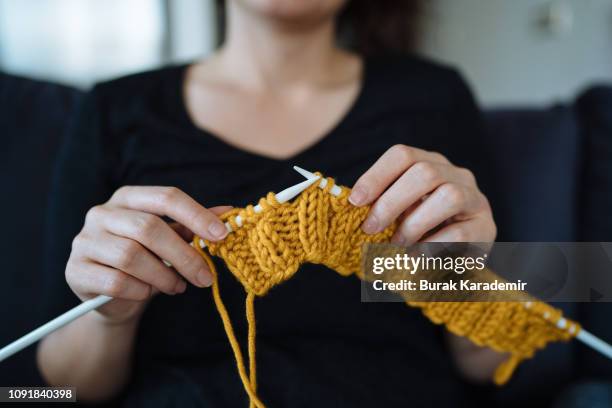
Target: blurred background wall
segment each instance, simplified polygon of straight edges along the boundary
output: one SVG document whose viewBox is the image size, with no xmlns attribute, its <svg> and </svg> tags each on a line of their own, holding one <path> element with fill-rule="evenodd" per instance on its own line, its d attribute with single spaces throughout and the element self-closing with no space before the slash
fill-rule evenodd
<svg viewBox="0 0 612 408">
<path fill-rule="evenodd" d="M 208 53 L 213 49 L 215 42 L 214 0 L 0 0 L 0 69 L 17 74 L 58 81 L 84 88 L 90 86 L 93 82 L 152 68 L 168 63 L 193 59 Z"/>
<path fill-rule="evenodd" d="M 0 60 L 3 70 L 18 74 L 83 86 L 88 86 L 92 81 L 126 72 L 149 68 L 162 63 L 161 47 L 164 37 L 164 14 L 160 2 L 153 0 L 42 0 L 31 1 L 15 0 L 0 0 Z"/>
<path fill-rule="evenodd" d="M 612 0 L 429 0 L 424 3 L 421 39 L 418 52 L 459 66 L 471 82 L 481 102 L 488 105 L 511 104 L 542 104 L 570 97 L 590 83 L 598 81 L 612 81 Z M 215 0 L 0 0 L 0 69 L 13 73 L 71 84 L 85 88 L 97 81 L 174 62 L 190 60 L 210 53 L 216 43 Z"/>
<path fill-rule="evenodd" d="M 488 104 L 498 104 L 541 103 L 570 97 L 593 81 L 612 81 L 612 0 L 431 0 L 426 8 L 421 52 L 438 59 L 450 62 L 462 68 L 482 101 Z"/>
</svg>

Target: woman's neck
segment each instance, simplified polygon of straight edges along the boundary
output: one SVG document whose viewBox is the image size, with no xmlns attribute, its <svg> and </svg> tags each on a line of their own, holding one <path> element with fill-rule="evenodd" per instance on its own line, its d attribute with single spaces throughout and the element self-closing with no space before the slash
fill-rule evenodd
<svg viewBox="0 0 612 408">
<path fill-rule="evenodd" d="M 262 21 L 265 17 L 248 12 L 234 2 L 227 2 L 228 22 L 225 42 L 215 57 L 224 69 L 225 75 L 230 75 L 232 79 L 252 88 L 280 89 L 307 84 L 323 84 L 336 81 L 336 75 L 340 74 L 336 68 L 344 64 L 337 64 L 347 58 L 347 53 L 336 47 L 335 40 L 335 25 L 334 20 L 298 23 L 292 22 Z"/>
</svg>

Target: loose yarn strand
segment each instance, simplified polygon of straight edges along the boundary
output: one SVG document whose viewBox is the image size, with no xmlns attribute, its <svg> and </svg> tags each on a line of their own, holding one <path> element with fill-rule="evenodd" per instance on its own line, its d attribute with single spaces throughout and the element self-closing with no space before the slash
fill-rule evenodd
<svg viewBox="0 0 612 408">
<path fill-rule="evenodd" d="M 199 245 L 199 236 L 194 237 L 194 246 L 208 265 L 213 278 L 212 289 L 213 297 L 216 308 L 220 316 L 234 355 L 239 375 L 245 390 L 249 397 L 249 403 L 250 407 L 265 408 L 265 406 L 258 397 L 254 386 L 255 382 L 254 340 L 255 336 L 254 323 L 254 297 L 249 294 L 246 300 L 247 316 L 249 324 L 249 346 L 250 376 L 247 374 L 243 357 L 240 346 L 234 331 L 229 314 L 222 300 L 219 289 L 217 270 L 211 258 Z"/>
<path fill-rule="evenodd" d="M 254 293 L 248 293 L 246 300 L 246 313 L 248 325 L 248 344 L 249 366 L 250 386 L 254 393 L 257 393 L 256 366 L 256 326 L 254 304 L 255 297 Z M 250 408 L 254 408 L 255 406 L 251 400 Z"/>
</svg>

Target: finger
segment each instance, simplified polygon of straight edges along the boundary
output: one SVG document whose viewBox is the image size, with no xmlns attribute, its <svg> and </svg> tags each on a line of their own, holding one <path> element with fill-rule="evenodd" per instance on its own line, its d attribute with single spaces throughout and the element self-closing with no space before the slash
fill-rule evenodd
<svg viewBox="0 0 612 408">
<path fill-rule="evenodd" d="M 176 232 L 184 240 L 188 242 L 192 241 L 194 234 L 195 233 L 185 226 L 179 223 L 175 222 L 170 222 L 172 223 L 167 224 Z M 208 209 L 216 215 L 219 216 L 230 210 L 235 207 L 231 206 L 219 206 L 215 207 L 212 207 Z"/>
<path fill-rule="evenodd" d="M 430 193 L 443 184 L 449 182 L 463 183 L 467 181 L 463 174 L 455 167 L 448 164 L 434 162 L 422 161 L 416 163 L 411 167 L 376 200 L 362 226 L 364 232 L 372 234 L 383 230 L 401 215 L 406 209 L 416 204 L 426 195 Z"/>
<path fill-rule="evenodd" d="M 397 219 L 398 222 L 402 222 L 405 219 L 416 210 L 423 200 L 424 201 L 428 196 L 429 195 L 425 195 L 419 200 L 410 206 L 400 214 L 400 215 Z"/>
<path fill-rule="evenodd" d="M 409 215 L 404 219 L 397 229 L 391 241 L 403 244 L 411 244 L 416 242 L 422 238 L 426 233 L 435 228 L 447 220 L 460 214 L 465 215 L 473 213 L 479 209 L 479 193 L 471 190 L 464 186 L 456 184 L 447 183 L 440 186 Z"/>
<path fill-rule="evenodd" d="M 129 186 L 125 186 L 116 191 L 108 203 L 112 205 L 151 213 L 161 216 L 167 216 L 184 225 L 199 235 L 212 241 L 217 241 L 222 239 L 227 235 L 228 231 L 226 227 L 213 212 L 205 208 L 188 195 L 177 188 L 173 187 Z"/>
<path fill-rule="evenodd" d="M 104 295 L 119 299 L 138 301 L 142 301 L 146 300 L 153 295 L 153 290 L 151 286 L 125 273 L 107 266 L 90 262 L 80 262 L 72 268 L 67 268 L 67 280 L 71 288 L 77 293 L 87 295 Z"/>
<path fill-rule="evenodd" d="M 181 238 L 170 226 L 157 216 L 147 213 L 127 209 L 115 208 L 108 211 L 108 215 L 100 218 L 105 230 L 114 235 L 128 238 L 139 243 L 163 260 L 168 261 L 177 272 L 193 284 L 199 287 L 208 287 L 212 282 L 212 276 L 206 263 L 196 250 Z M 173 282 L 162 282 L 167 286 Z"/>
<path fill-rule="evenodd" d="M 175 271 L 165 265 L 140 244 L 137 241 L 108 233 L 105 233 L 94 241 L 83 236 L 79 244 L 81 256 L 90 260 L 116 269 L 134 277 L 143 282 L 153 286 L 162 292 L 171 295 L 181 293 L 186 287 L 185 283 Z"/>
<path fill-rule="evenodd" d="M 416 162 L 421 161 L 428 161 L 444 163 L 448 163 L 448 160 L 438 153 L 426 151 L 421 149 L 400 145 L 395 145 L 385 152 L 358 180 L 353 187 L 349 200 L 353 205 L 360 206 L 368 204 L 375 200 L 392 183 L 403 173 Z"/>
<path fill-rule="evenodd" d="M 215 215 L 220 216 L 234 208 L 233 206 L 227 205 L 222 205 L 224 206 L 220 206 L 210 207 L 209 210 L 215 214 Z"/>
<path fill-rule="evenodd" d="M 491 234 L 488 221 L 481 217 L 477 217 L 469 220 L 452 223 L 433 234 L 425 239 L 424 242 L 491 242 L 494 238 L 494 233 Z"/>
</svg>

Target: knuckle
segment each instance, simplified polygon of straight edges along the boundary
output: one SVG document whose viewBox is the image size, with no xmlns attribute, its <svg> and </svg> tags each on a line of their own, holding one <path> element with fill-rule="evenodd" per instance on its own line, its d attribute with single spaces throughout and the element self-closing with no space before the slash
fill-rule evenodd
<svg viewBox="0 0 612 408">
<path fill-rule="evenodd" d="M 411 219 L 407 220 L 403 226 L 402 231 L 402 235 L 406 237 L 414 237 L 421 234 L 425 228 L 425 224 L 422 220 L 417 218 L 418 219 Z"/>
<path fill-rule="evenodd" d="M 431 183 L 435 182 L 439 180 L 440 174 L 438 170 L 432 163 L 426 162 L 419 162 L 414 165 L 415 170 L 424 181 Z"/>
<path fill-rule="evenodd" d="M 110 201 L 114 201 L 113 200 L 126 195 L 130 192 L 131 188 L 128 186 L 122 186 L 118 188 L 113 194 Z"/>
<path fill-rule="evenodd" d="M 207 229 L 212 220 L 212 219 L 206 211 L 197 211 L 189 217 L 189 226 L 194 229 L 198 229 L 202 230 Z"/>
<path fill-rule="evenodd" d="M 64 272 L 65 280 L 70 284 L 74 282 L 77 278 L 77 271 L 79 270 L 73 257 L 70 257 L 68 261 L 67 262 L 66 267 Z"/>
<path fill-rule="evenodd" d="M 75 237 L 72 242 L 71 247 L 72 252 L 76 252 L 80 250 L 86 246 L 87 239 L 82 232 L 75 236 Z"/>
<path fill-rule="evenodd" d="M 460 207 L 464 204 L 465 200 L 465 194 L 462 188 L 455 184 L 447 183 L 440 187 L 442 190 L 441 192 L 444 198 L 444 200 L 454 208 Z"/>
<path fill-rule="evenodd" d="M 496 239 L 497 235 L 498 232 L 496 223 L 491 219 L 490 226 L 490 232 L 489 239 L 490 241 L 494 241 Z"/>
<path fill-rule="evenodd" d="M 475 184 L 476 181 L 475 176 L 472 171 L 466 168 L 461 167 L 457 169 L 460 172 L 461 176 L 465 178 L 467 180 L 472 184 Z"/>
<path fill-rule="evenodd" d="M 151 285 L 145 284 L 142 290 L 138 290 L 133 297 L 133 300 L 139 301 L 143 301 L 147 300 L 152 297 L 153 291 Z"/>
<path fill-rule="evenodd" d="M 390 148 L 390 150 L 398 159 L 399 160 L 404 163 L 409 163 L 412 159 L 414 154 L 413 153 L 413 149 L 408 146 L 400 144 L 396 144 Z"/>
<path fill-rule="evenodd" d="M 198 270 L 202 268 L 202 261 L 199 255 L 193 251 L 186 251 L 179 260 L 176 266 L 178 270 L 191 276 L 195 276 Z"/>
<path fill-rule="evenodd" d="M 129 281 L 126 277 L 119 273 L 114 274 L 110 274 L 104 281 L 103 286 L 103 292 L 109 296 L 114 297 L 122 297 L 129 288 Z"/>
<path fill-rule="evenodd" d="M 453 233 L 453 237 L 456 242 L 468 242 L 469 240 L 469 234 L 470 236 L 468 229 L 464 226 L 456 226 Z"/>
<path fill-rule="evenodd" d="M 159 287 L 165 291 L 169 292 L 173 292 L 178 282 L 178 278 L 174 276 L 170 275 L 159 279 L 159 284 L 158 282 Z"/>
<path fill-rule="evenodd" d="M 172 205 L 177 199 L 181 193 L 181 190 L 176 187 L 171 186 L 167 187 L 162 187 L 159 192 L 159 202 L 163 205 Z"/>
<path fill-rule="evenodd" d="M 142 213 L 133 218 L 133 225 L 135 235 L 144 240 L 152 239 L 155 235 L 158 230 L 160 219 L 154 215 L 147 213 Z"/>
<path fill-rule="evenodd" d="M 136 258 L 140 250 L 140 245 L 134 241 L 130 240 L 126 240 L 121 242 L 119 245 L 116 261 L 118 268 L 124 271 L 130 269 L 133 265 Z"/>
<path fill-rule="evenodd" d="M 102 205 L 97 205 L 93 207 L 92 207 L 87 211 L 85 219 L 85 224 L 89 225 L 90 224 L 94 223 L 102 217 L 104 213 L 104 209 Z"/>
<path fill-rule="evenodd" d="M 481 204 L 481 208 L 485 210 L 487 213 L 491 214 L 491 218 L 492 216 L 491 212 L 491 207 L 490 203 L 488 199 L 482 192 L 478 191 L 478 196 Z"/>
<path fill-rule="evenodd" d="M 434 160 L 439 161 L 445 163 L 449 163 L 449 161 L 447 157 L 440 153 L 435 151 L 432 151 L 431 154 L 434 159 Z"/>
<path fill-rule="evenodd" d="M 384 196 L 377 200 L 372 211 L 377 218 L 382 221 L 388 217 L 388 213 L 390 212 L 391 208 L 391 204 L 388 199 Z"/>
</svg>

